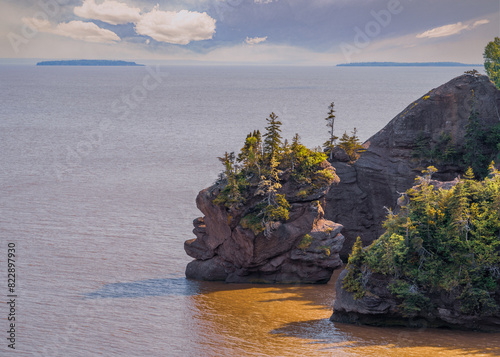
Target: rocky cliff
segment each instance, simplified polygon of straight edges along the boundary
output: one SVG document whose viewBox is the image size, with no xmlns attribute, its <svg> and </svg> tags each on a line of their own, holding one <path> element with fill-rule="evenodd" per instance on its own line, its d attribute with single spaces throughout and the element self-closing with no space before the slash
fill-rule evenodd
<svg viewBox="0 0 500 357">
<path fill-rule="evenodd" d="M 194 233 L 197 238 L 186 241 L 184 246 L 187 254 L 195 259 L 186 267 L 186 276 L 195 280 L 224 281 L 230 283 L 324 283 L 328 282 L 334 270 L 342 265 L 339 255 L 344 239 L 341 233 L 342 226 L 324 218 L 324 198 L 330 186 L 316 191 L 305 197 L 296 195 L 300 190 L 285 173 L 281 179 L 283 186 L 279 193 L 284 194 L 290 204 L 290 213 L 287 221 L 274 223 L 270 235 L 262 231 L 256 232 L 242 224 L 242 219 L 254 207 L 257 197 L 253 188 L 248 195 L 249 201 L 237 210 L 230 211 L 223 205 L 214 203 L 214 199 L 219 195 L 223 187 L 215 185 L 200 192 L 196 200 L 197 206 L 204 216 L 194 220 Z M 325 160 L 322 164 L 323 169 L 335 171 Z"/>
<path fill-rule="evenodd" d="M 419 313 L 412 316 L 403 316 L 399 307 L 400 301 L 388 290 L 393 278 L 382 274 L 372 274 L 365 287 L 371 293 L 361 299 L 354 299 L 353 294 L 343 289 L 343 282 L 348 270 L 344 270 L 340 275 L 336 283 L 336 294 L 331 321 L 336 322 L 377 326 L 398 326 L 422 328 L 436 328 L 440 327 L 495 332 L 500 332 L 500 315 L 483 316 L 463 314 L 458 307 L 456 295 L 436 292 L 428 302 L 434 307 L 429 311 Z"/>
<path fill-rule="evenodd" d="M 412 202 L 405 193 L 405 199 L 398 200 L 404 221 L 413 220 L 413 232 L 406 237 L 404 258 L 399 262 L 394 270 L 375 258 L 374 251 L 383 249 L 386 262 L 394 259 L 395 253 L 387 253 L 398 244 L 387 245 L 387 233 L 368 248 L 362 249 L 355 247 L 348 266 L 340 275 L 336 283 L 336 294 L 331 321 L 379 326 L 442 327 L 495 332 L 500 332 L 500 277 L 498 261 L 498 231 L 500 224 L 494 217 L 498 212 L 498 204 L 491 203 L 498 199 L 498 189 L 500 181 L 500 173 L 493 171 L 486 181 L 488 189 L 482 191 L 476 182 L 474 193 L 467 193 L 467 180 L 442 181 L 430 180 L 427 186 L 438 194 L 431 196 L 438 199 L 435 203 L 424 201 L 449 212 L 436 219 L 435 228 L 430 223 L 423 234 L 418 232 L 418 226 L 425 227 L 425 214 L 415 214 L 421 210 L 417 202 Z M 460 207 L 453 203 L 453 194 L 470 203 L 463 203 L 469 215 L 468 222 L 460 221 Z M 487 221 L 491 231 L 481 230 L 476 234 L 477 226 L 482 226 Z M 387 231 L 404 231 L 405 227 L 395 228 L 392 221 Z M 480 205 L 484 211 L 477 215 L 471 207 Z M 422 184 L 412 187 L 413 195 L 422 189 Z M 449 236 L 438 231 L 445 226 Z M 492 216 L 485 215 L 489 208 L 493 208 Z M 360 285 L 353 285 L 353 279 L 359 279 Z M 415 208 L 411 214 L 406 213 L 410 206 Z M 458 224 L 465 224 L 460 229 L 452 230 Z M 440 193 L 443 193 L 444 200 L 439 200 Z M 449 202 L 449 207 L 444 206 L 444 202 Z M 449 220 L 456 222 L 450 225 Z"/>
<path fill-rule="evenodd" d="M 363 144 L 368 150 L 353 164 L 337 161 L 332 163 L 340 179 L 340 183 L 332 187 L 326 198 L 325 218 L 340 223 L 344 226 L 343 235 L 347 238 L 341 253 L 342 258 L 346 260 L 357 236 L 361 237 L 364 245 L 368 245 L 383 233 L 381 224 L 385 217 L 388 208 L 395 208 L 399 193 L 404 192 L 413 185 L 415 177 L 420 173 L 421 169 L 429 164 L 434 165 L 440 170 L 435 178 L 443 180 L 452 180 L 459 174 L 463 173 L 462 168 L 452 162 L 439 162 L 433 158 L 419 159 L 415 158 L 415 150 L 420 143 L 430 148 L 436 147 L 448 134 L 457 151 L 463 149 L 466 128 L 473 104 L 482 125 L 487 128 L 499 122 L 500 93 L 486 76 L 462 75 L 437 88 L 430 91 L 412 103 L 393 119 L 381 130 Z"/>
</svg>

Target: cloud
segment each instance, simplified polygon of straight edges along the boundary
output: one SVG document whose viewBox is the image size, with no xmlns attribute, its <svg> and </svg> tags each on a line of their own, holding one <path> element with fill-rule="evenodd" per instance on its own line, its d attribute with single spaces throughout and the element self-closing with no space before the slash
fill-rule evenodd
<svg viewBox="0 0 500 357">
<path fill-rule="evenodd" d="M 49 21 L 32 18 L 23 18 L 22 21 L 26 24 L 35 28 L 40 32 L 44 32 L 66 37 L 69 37 L 73 39 L 96 43 L 113 43 L 120 41 L 120 37 L 110 30 L 100 28 L 95 24 L 91 22 L 73 21 L 66 23 L 61 23 L 54 27 L 53 28 Z"/>
<path fill-rule="evenodd" d="M 100 4 L 96 4 L 94 0 L 85 0 L 82 5 L 82 6 L 74 8 L 74 14 L 80 17 L 90 19 L 99 20 L 114 25 L 130 23 L 139 21 L 140 17 L 140 8 L 130 7 L 126 4 L 111 0 L 106 0 Z"/>
<path fill-rule="evenodd" d="M 253 45 L 258 44 L 267 40 L 267 36 L 263 37 L 257 37 L 251 38 L 247 37 L 245 41 L 248 44 Z"/>
<path fill-rule="evenodd" d="M 157 6 L 150 12 L 142 15 L 140 19 L 136 24 L 135 29 L 138 34 L 149 36 L 157 41 L 175 44 L 180 44 L 185 45 L 192 41 L 196 41 L 212 39 L 216 26 L 215 27 L 216 20 L 212 18 L 206 13 L 202 13 L 183 10 L 178 12 L 168 11 L 160 11 Z"/>
<path fill-rule="evenodd" d="M 421 33 L 416 36 L 418 38 L 434 38 L 451 36 L 460 33 L 465 30 L 472 30 L 478 26 L 483 25 L 489 23 L 489 20 L 484 19 L 476 21 L 473 25 L 467 25 L 460 22 L 439 27 Z"/>
<path fill-rule="evenodd" d="M 254 3 L 264 4 L 268 4 L 274 1 L 272 0 L 254 0 Z"/>
<path fill-rule="evenodd" d="M 488 24 L 490 21 L 486 19 L 481 19 L 483 20 L 479 20 L 473 23 L 472 28 L 486 24 Z"/>
</svg>

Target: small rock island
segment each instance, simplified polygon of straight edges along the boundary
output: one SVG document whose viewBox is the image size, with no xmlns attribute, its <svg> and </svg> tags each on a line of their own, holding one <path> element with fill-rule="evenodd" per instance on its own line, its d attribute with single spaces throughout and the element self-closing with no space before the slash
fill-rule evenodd
<svg viewBox="0 0 500 357">
<path fill-rule="evenodd" d="M 186 241 L 184 247 L 187 254 L 195 259 L 186 267 L 186 277 L 198 280 L 223 281 L 230 283 L 327 283 L 335 269 L 342 265 L 339 253 L 343 243 L 342 226 L 324 218 L 325 196 L 331 186 L 338 182 L 338 178 L 323 151 L 311 150 L 302 145 L 297 134 L 291 142 L 280 140 L 281 123 L 273 112 L 268 119 L 267 132 L 262 136 L 258 130 L 249 134 L 239 154 L 227 153 L 219 158 L 226 169 L 214 185 L 200 192 L 196 200 L 197 206 L 205 216 L 194 220 L 194 233 L 197 238 Z"/>
<path fill-rule="evenodd" d="M 38 66 L 145 66 L 134 62 L 130 62 L 119 60 L 60 60 L 58 61 L 43 61 L 36 64 Z"/>
</svg>

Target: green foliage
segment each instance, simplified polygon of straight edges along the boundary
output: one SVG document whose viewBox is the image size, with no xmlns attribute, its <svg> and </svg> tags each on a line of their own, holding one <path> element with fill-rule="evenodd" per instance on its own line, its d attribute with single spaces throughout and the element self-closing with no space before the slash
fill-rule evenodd
<svg viewBox="0 0 500 357">
<path fill-rule="evenodd" d="M 265 138 L 264 143 L 264 152 L 270 156 L 270 157 L 274 157 L 280 151 L 281 143 L 282 145 L 281 138 L 282 138 L 280 134 L 281 130 L 280 128 L 282 124 L 278 119 L 278 117 L 273 111 L 267 119 L 268 125 L 266 128 L 267 131 L 264 135 Z"/>
<path fill-rule="evenodd" d="M 359 298 L 364 295 L 362 280 L 363 272 L 374 272 L 390 276 L 393 280 L 389 290 L 401 301 L 399 307 L 404 315 L 411 316 L 422 310 L 433 308 L 427 304 L 430 294 L 445 292 L 456 297 L 463 313 L 478 315 L 490 315 L 499 310 L 495 301 L 499 298 L 497 292 L 500 276 L 500 173 L 490 164 L 489 175 L 482 181 L 475 181 L 472 169 L 468 170 L 464 179 L 448 190 L 441 189 L 437 190 L 431 185 L 430 177 L 436 170 L 432 167 L 423 172 L 424 176 L 417 178 L 416 186 L 405 193 L 407 205 L 402 206 L 398 214 L 389 213 L 384 225 L 385 233 L 371 245 L 363 250 L 359 240 L 355 245 L 348 264 L 348 274 L 344 280 L 344 285 Z"/>
<path fill-rule="evenodd" d="M 289 219 L 290 204 L 282 191 L 282 181 L 290 179 L 300 186 L 296 197 L 305 198 L 319 189 L 323 189 L 339 179 L 334 172 L 326 168 L 323 164 L 327 158 L 324 153 L 309 149 L 300 143 L 300 137 L 296 133 L 290 145 L 287 140 L 281 142 L 281 124 L 275 114 L 271 113 L 267 119 L 268 124 L 264 136 L 257 130 L 248 134 L 240 152 L 236 157 L 233 152 L 227 153 L 219 159 L 224 166 L 224 171 L 217 182 L 219 192 L 212 202 L 218 205 L 224 205 L 230 212 L 237 213 L 249 200 L 253 204 L 245 206 L 246 214 L 240 221 L 241 225 L 257 234 L 263 231 L 266 236 L 271 232 L 276 222 L 283 222 Z"/>
<path fill-rule="evenodd" d="M 311 244 L 313 240 L 311 236 L 308 234 L 306 234 L 299 243 L 297 247 L 299 249 L 303 250 L 303 251 L 307 249 Z"/>
<path fill-rule="evenodd" d="M 288 220 L 289 216 L 289 212 L 290 206 L 284 195 L 280 194 L 276 194 L 275 203 L 267 206 L 264 211 L 265 215 L 263 216 L 267 217 L 268 221 L 284 221 Z"/>
<path fill-rule="evenodd" d="M 476 109 L 476 102 L 474 93 L 472 90 L 472 104 L 471 111 L 466 128 L 465 143 L 464 147 L 465 151 L 464 156 L 464 161 L 465 165 L 470 166 L 479 178 L 484 178 L 487 174 L 488 163 L 497 157 L 498 153 L 498 144 L 500 144 L 500 124 L 498 124 L 490 130 L 486 130 L 481 124 L 479 120 L 479 114 Z"/>
<path fill-rule="evenodd" d="M 500 88 L 500 38 L 495 36 L 495 39 L 487 44 L 483 55 L 484 61 L 484 65 L 486 72 L 491 80 L 496 86 L 498 88 Z"/>
<path fill-rule="evenodd" d="M 240 224 L 243 228 L 252 230 L 255 236 L 256 235 L 257 235 L 263 231 L 264 231 L 264 227 L 262 223 L 262 219 L 260 218 L 258 213 L 254 212 L 249 214 L 248 214 L 241 219 Z"/>
<path fill-rule="evenodd" d="M 365 261 L 365 252 L 362 247 L 362 242 L 359 236 L 354 245 L 351 253 L 349 257 L 348 263 L 346 267 L 347 273 L 342 282 L 344 289 L 349 292 L 353 293 L 354 299 L 360 299 L 364 297 L 366 292 L 363 282 L 363 276 L 362 269 L 364 265 Z"/>
<path fill-rule="evenodd" d="M 327 118 L 324 118 L 327 122 L 326 126 L 330 129 L 328 130 L 329 134 L 329 139 L 323 144 L 323 148 L 324 148 L 326 152 L 328 152 L 330 156 L 329 155 L 330 160 L 332 159 L 333 155 L 333 148 L 335 147 L 336 141 L 338 137 L 334 135 L 335 114 L 334 106 L 334 102 L 332 102 L 328 108 L 329 110 Z"/>
<path fill-rule="evenodd" d="M 458 147 L 450 134 L 443 132 L 440 135 L 437 142 L 433 143 L 430 137 L 425 135 L 425 134 L 422 130 L 417 136 L 414 145 L 414 149 L 411 156 L 427 164 L 439 164 L 443 165 L 450 164 L 457 164 L 462 156 Z"/>
<path fill-rule="evenodd" d="M 331 254 L 330 247 L 326 246 L 319 246 L 317 249 L 322 252 L 325 257 L 329 257 Z"/>
<path fill-rule="evenodd" d="M 422 132 L 419 133 L 414 143 L 413 158 L 419 160 L 420 164 L 449 165 L 457 165 L 463 172 L 470 166 L 480 180 L 488 174 L 487 168 L 490 161 L 500 159 L 500 124 L 487 128 L 480 121 L 478 112 L 477 112 L 474 92 L 472 91 L 472 101 L 471 110 L 466 129 L 463 146 L 459 146 L 453 139 L 449 133 L 442 132 L 437 142 L 432 142 L 431 137 Z"/>
<path fill-rule="evenodd" d="M 359 157 L 362 152 L 367 151 L 362 145 L 357 135 L 357 130 L 355 127 L 350 137 L 345 131 L 340 139 L 338 147 L 342 148 L 347 154 L 352 162 L 356 161 Z"/>
<path fill-rule="evenodd" d="M 402 312 L 403 316 L 409 317 L 414 315 L 424 309 L 428 308 L 430 299 L 421 293 L 416 290 L 417 289 L 415 285 L 411 285 L 407 282 L 402 280 L 397 280 L 389 285 L 389 289 L 391 293 L 395 295 L 399 299 L 403 301 L 398 307 Z"/>
</svg>

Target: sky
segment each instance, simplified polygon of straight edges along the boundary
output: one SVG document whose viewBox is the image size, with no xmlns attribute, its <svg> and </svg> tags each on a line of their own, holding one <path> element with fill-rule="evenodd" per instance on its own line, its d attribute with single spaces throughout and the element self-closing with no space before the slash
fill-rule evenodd
<svg viewBox="0 0 500 357">
<path fill-rule="evenodd" d="M 484 46 L 496 36 L 500 36 L 500 0 L 153 0 L 0 0 L 0 59 L 103 59 L 189 63 L 327 65 L 352 62 L 375 61 L 419 62 L 453 61 L 474 64 L 482 63 Z"/>
</svg>

